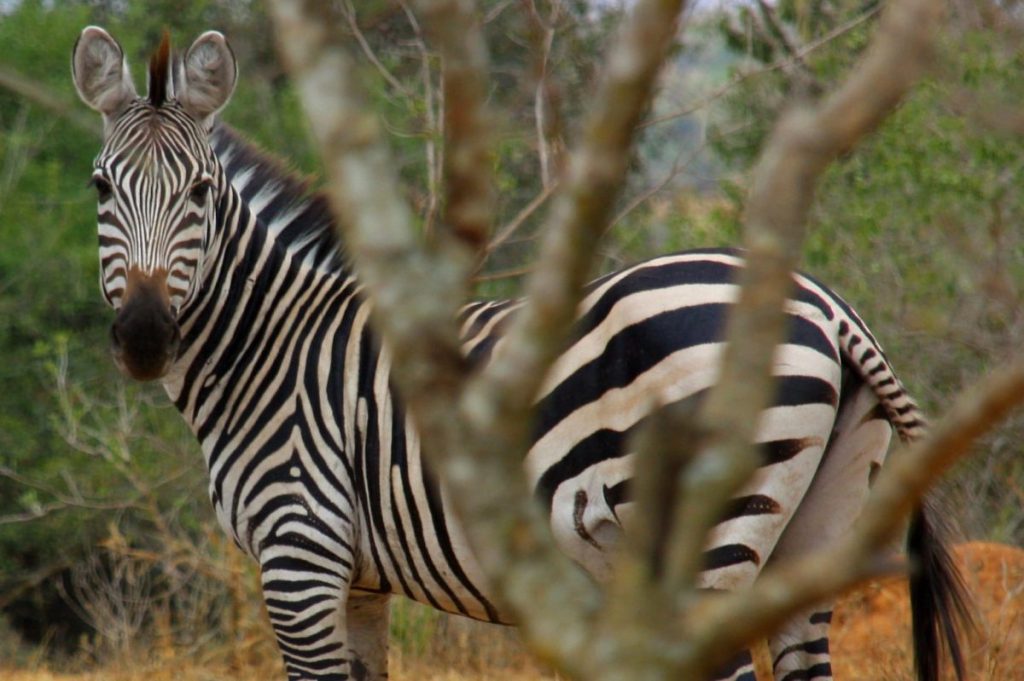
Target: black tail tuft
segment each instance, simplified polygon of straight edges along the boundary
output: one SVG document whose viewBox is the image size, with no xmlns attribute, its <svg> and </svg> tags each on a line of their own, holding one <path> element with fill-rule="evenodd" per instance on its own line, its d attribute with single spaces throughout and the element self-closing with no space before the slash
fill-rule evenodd
<svg viewBox="0 0 1024 681">
<path fill-rule="evenodd" d="M 946 539 L 946 527 L 926 498 L 912 517 L 907 538 L 907 550 L 912 562 L 910 581 L 910 599 L 913 623 L 914 652 L 919 681 L 938 681 L 942 647 L 947 651 L 960 681 L 965 678 L 965 668 L 960 638 L 964 631 L 975 627 L 975 619 L 972 600 L 952 557 Z"/>
</svg>

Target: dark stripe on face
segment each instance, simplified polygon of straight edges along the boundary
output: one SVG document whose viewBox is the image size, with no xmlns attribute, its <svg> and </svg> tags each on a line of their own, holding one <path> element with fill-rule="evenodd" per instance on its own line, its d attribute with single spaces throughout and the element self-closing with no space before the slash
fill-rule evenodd
<svg viewBox="0 0 1024 681">
<path fill-rule="evenodd" d="M 217 165 L 205 131 L 173 101 L 157 108 L 139 99 L 116 121 L 97 159 L 95 176 L 101 176 L 112 188 L 110 199 L 102 203 L 98 215 L 104 288 L 113 282 L 119 270 L 138 268 L 144 271 L 173 270 L 177 281 L 172 289 L 176 307 L 184 302 L 198 269 L 209 213 L 189 200 L 191 190 L 197 180 L 210 177 Z M 119 298 L 110 290 L 104 292 L 109 299 Z"/>
</svg>

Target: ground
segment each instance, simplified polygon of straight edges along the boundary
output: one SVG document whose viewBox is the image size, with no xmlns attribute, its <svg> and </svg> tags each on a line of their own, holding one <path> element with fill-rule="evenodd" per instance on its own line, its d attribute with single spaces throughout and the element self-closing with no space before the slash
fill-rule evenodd
<svg viewBox="0 0 1024 681">
<path fill-rule="evenodd" d="M 999 544 L 974 542 L 957 547 L 956 553 L 981 615 L 980 627 L 968 646 L 969 681 L 1010 681 L 1024 677 L 1024 550 Z M 905 580 L 895 578 L 868 584 L 841 600 L 834 615 L 833 642 L 835 678 L 845 681 L 911 681 L 913 677 L 910 638 L 909 608 Z M 522 681 L 557 678 L 540 670 L 525 654 L 510 646 L 507 634 L 492 645 L 492 654 L 480 654 L 479 642 L 464 640 L 469 635 L 457 627 L 450 633 L 451 648 L 464 650 L 454 656 L 447 653 L 440 660 L 435 653 L 414 659 L 394 656 L 391 677 L 397 681 L 416 679 L 420 681 Z M 43 669 L 0 672 L 3 681 L 225 681 L 229 679 L 275 678 L 277 660 L 264 660 L 239 672 L 189 661 L 173 660 L 139 669 L 109 668 L 81 675 L 59 675 Z"/>
</svg>

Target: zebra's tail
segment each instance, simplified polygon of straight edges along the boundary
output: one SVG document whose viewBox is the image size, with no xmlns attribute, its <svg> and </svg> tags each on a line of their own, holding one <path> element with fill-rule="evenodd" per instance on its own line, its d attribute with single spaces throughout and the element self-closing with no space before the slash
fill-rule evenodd
<svg viewBox="0 0 1024 681">
<path fill-rule="evenodd" d="M 926 496 L 914 512 L 908 529 L 906 548 L 911 561 L 910 594 L 915 662 L 919 681 L 938 681 L 942 648 L 947 651 L 959 680 L 964 679 L 965 669 L 960 635 L 975 626 L 975 618 L 969 593 L 950 553 L 947 527 L 934 507 L 934 501 Z M 888 419 L 904 444 L 922 439 L 927 432 L 927 419 L 896 375 L 880 346 L 866 326 L 853 310 L 839 299 L 845 313 L 839 324 L 839 341 L 844 355 L 874 391 Z"/>
<path fill-rule="evenodd" d="M 908 532 L 906 546 L 913 565 L 910 577 L 910 598 L 915 662 L 919 681 L 938 681 L 941 649 L 946 648 L 959 681 L 965 678 L 965 668 L 960 639 L 965 630 L 975 628 L 975 619 L 969 593 L 954 562 L 945 536 L 948 532 L 927 496 L 913 514 Z"/>
</svg>

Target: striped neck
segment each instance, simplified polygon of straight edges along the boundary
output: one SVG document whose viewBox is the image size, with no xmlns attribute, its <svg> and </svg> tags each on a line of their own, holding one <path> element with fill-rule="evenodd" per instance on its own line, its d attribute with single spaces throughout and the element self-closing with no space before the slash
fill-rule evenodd
<svg viewBox="0 0 1024 681">
<path fill-rule="evenodd" d="M 204 405 L 226 376 L 239 370 L 240 364 L 252 359 L 247 355 L 258 341 L 251 338 L 268 318 L 301 316 L 304 311 L 286 308 L 283 303 L 293 300 L 281 290 L 289 282 L 300 281 L 335 292 L 343 288 L 356 288 L 325 199 L 310 189 L 309 184 L 221 124 L 214 132 L 211 140 L 221 168 L 217 176 L 217 221 L 204 264 L 202 286 L 194 301 L 181 312 L 182 345 L 178 360 L 164 379 L 164 386 L 171 398 L 202 439 Z"/>
</svg>

